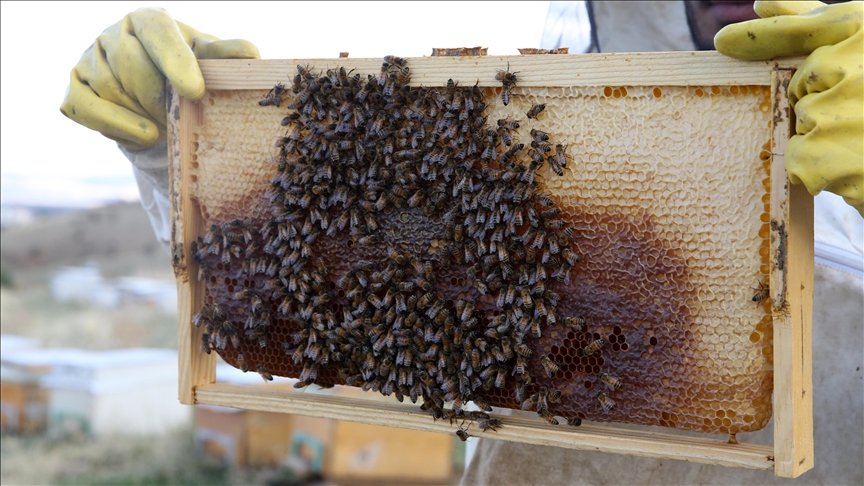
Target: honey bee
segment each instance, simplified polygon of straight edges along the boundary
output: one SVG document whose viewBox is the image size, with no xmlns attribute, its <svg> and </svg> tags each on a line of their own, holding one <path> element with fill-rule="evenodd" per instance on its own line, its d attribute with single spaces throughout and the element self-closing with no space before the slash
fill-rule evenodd
<svg viewBox="0 0 864 486">
<path fill-rule="evenodd" d="M 503 88 L 501 94 L 502 103 L 506 106 L 509 104 L 512 88 L 516 85 L 517 80 L 516 74 L 519 72 L 509 72 L 509 61 L 508 64 L 507 71 L 499 70 L 496 75 L 495 79 L 502 82 Z"/>
<path fill-rule="evenodd" d="M 556 144 L 555 149 L 556 153 L 549 158 L 550 163 L 554 163 L 561 168 L 566 168 L 568 158 L 570 157 L 566 152 L 567 146 L 560 144 Z"/>
<path fill-rule="evenodd" d="M 399 84 L 408 84 L 410 80 L 410 72 L 409 67 L 405 66 L 397 74 L 397 80 Z"/>
<path fill-rule="evenodd" d="M 565 325 L 571 327 L 578 332 L 583 330 L 585 328 L 586 324 L 584 317 L 579 316 L 577 317 L 566 317 L 564 320 Z"/>
<path fill-rule="evenodd" d="M 617 376 L 604 372 L 599 375 L 600 381 L 606 385 L 608 389 L 614 391 L 620 389 L 622 384 L 621 380 Z"/>
<path fill-rule="evenodd" d="M 471 352 L 470 354 L 471 358 L 471 366 L 476 369 L 481 367 L 480 366 L 480 350 L 476 348 L 474 348 Z"/>
<path fill-rule="evenodd" d="M 202 323 L 210 321 L 214 316 L 214 311 L 213 307 L 209 304 L 204 304 L 199 312 L 194 315 L 192 319 L 192 323 L 197 327 L 200 327 Z"/>
<path fill-rule="evenodd" d="M 521 287 L 521 293 L 522 305 L 527 308 L 531 308 L 534 304 L 533 300 L 530 296 L 530 289 L 527 287 Z"/>
<path fill-rule="evenodd" d="M 244 356 L 242 353 L 238 353 L 237 358 L 237 363 L 240 370 L 246 373 L 249 369 Z"/>
<path fill-rule="evenodd" d="M 476 418 L 477 425 L 480 429 L 484 431 L 488 429 L 495 431 L 502 426 L 501 420 L 494 418 L 487 417 L 480 417 Z"/>
<path fill-rule="evenodd" d="M 210 354 L 212 349 L 210 340 L 210 336 L 208 333 L 204 333 L 203 335 L 202 333 L 201 345 L 201 349 L 204 353 L 209 354 Z"/>
<path fill-rule="evenodd" d="M 504 388 L 506 383 L 506 371 L 504 367 L 499 367 L 494 385 L 497 388 Z"/>
<path fill-rule="evenodd" d="M 504 293 L 504 304 L 512 304 L 514 300 L 516 292 L 516 287 L 514 284 L 510 284 L 507 288 L 506 293 Z M 502 305 L 498 307 L 503 307 Z"/>
<path fill-rule="evenodd" d="M 476 395 L 472 397 L 472 400 L 476 406 L 482 410 L 487 412 L 491 412 L 492 408 L 484 399 Z"/>
<path fill-rule="evenodd" d="M 540 358 L 540 362 L 543 367 L 547 373 L 548 376 L 550 377 L 559 370 L 559 366 L 547 355 L 542 355 Z"/>
<path fill-rule="evenodd" d="M 508 147 L 512 145 L 513 137 L 511 131 L 501 127 L 498 131 L 499 136 L 501 139 L 502 143 Z"/>
<path fill-rule="evenodd" d="M 602 348 L 605 344 L 605 340 L 601 339 L 597 339 L 586 346 L 582 351 L 583 356 L 591 356 Z"/>
<path fill-rule="evenodd" d="M 531 147 L 539 151 L 539 152 L 546 153 L 550 152 L 552 149 L 550 145 L 546 142 L 539 142 L 535 140 L 531 142 Z"/>
<path fill-rule="evenodd" d="M 558 425 L 559 423 L 550 412 L 549 412 L 545 410 L 541 411 L 538 411 L 538 414 L 547 424 L 552 425 Z"/>
<path fill-rule="evenodd" d="M 526 392 L 526 383 L 524 379 L 519 379 L 516 383 L 515 396 L 516 400 L 521 403 L 525 402 Z"/>
<path fill-rule="evenodd" d="M 427 307 L 431 303 L 434 298 L 434 296 L 431 292 L 427 292 L 419 298 L 416 304 L 417 308 L 420 309 Z"/>
<path fill-rule="evenodd" d="M 502 335 L 500 338 L 500 342 L 501 346 L 500 348 L 501 356 L 496 355 L 496 359 L 502 362 L 513 358 L 514 354 L 511 342 L 510 337 L 506 335 Z M 491 333 L 492 331 L 499 332 L 494 328 L 489 328 L 487 332 Z M 509 323 L 505 326 L 509 328 Z M 498 327 L 504 327 L 503 325 Z"/>
<path fill-rule="evenodd" d="M 507 118 L 498 120 L 497 123 L 499 127 L 504 128 L 508 130 L 515 130 L 519 128 L 519 121 L 508 116 Z"/>
<path fill-rule="evenodd" d="M 460 298 L 460 300 L 459 298 L 455 304 L 456 314 L 461 316 L 462 312 L 463 313 L 467 303 L 467 300 L 463 298 Z"/>
<path fill-rule="evenodd" d="M 536 408 L 538 412 L 543 412 L 548 410 L 548 397 L 549 395 L 547 387 L 541 386 L 536 396 Z"/>
<path fill-rule="evenodd" d="M 533 352 L 528 346 L 522 343 L 518 343 L 513 346 L 514 351 L 518 354 L 525 357 L 530 357 Z"/>
<path fill-rule="evenodd" d="M 265 381 L 273 381 L 273 377 L 267 370 L 264 364 L 263 363 L 259 363 L 256 367 L 256 371 L 260 374 Z"/>
<path fill-rule="evenodd" d="M 563 170 L 562 168 L 553 161 L 552 157 L 551 157 L 547 160 L 549 160 L 550 164 L 549 163 L 551 169 L 560 177 L 564 175 Z"/>
<path fill-rule="evenodd" d="M 390 64 L 401 67 L 404 67 L 406 64 L 406 60 L 402 58 L 392 55 L 388 55 L 383 58 L 384 63 Z"/>
<path fill-rule="evenodd" d="M 298 73 L 293 79 L 292 86 L 292 91 L 294 94 L 298 94 L 302 88 L 302 84 L 304 80 L 302 76 Z"/>
<path fill-rule="evenodd" d="M 460 428 L 456 431 L 456 435 L 458 436 L 460 440 L 464 442 L 467 441 L 469 437 L 471 437 L 466 431 Z"/>
<path fill-rule="evenodd" d="M 490 290 L 488 286 L 482 281 L 482 280 L 474 278 L 473 283 L 474 287 L 479 291 L 481 295 L 485 295 L 484 296 L 488 294 Z"/>
<path fill-rule="evenodd" d="M 496 74 L 495 79 L 501 82 L 506 85 L 511 85 L 516 83 L 517 79 L 516 75 L 518 72 L 511 73 L 509 70 L 509 63 L 508 61 L 507 70 L 499 70 Z"/>
<path fill-rule="evenodd" d="M 549 137 L 547 133 L 536 129 L 531 129 L 530 134 L 533 140 L 537 142 L 545 142 L 549 140 Z"/>
<path fill-rule="evenodd" d="M 570 417 L 566 418 L 567 424 L 570 426 L 579 426 L 582 424 L 582 420 L 580 418 L 573 416 L 575 417 Z"/>
<path fill-rule="evenodd" d="M 544 104 L 533 104 L 532 106 L 526 114 L 529 119 L 536 119 L 543 110 L 545 109 L 546 105 Z"/>
<path fill-rule="evenodd" d="M 548 314 L 548 312 L 542 300 L 536 300 L 535 303 L 534 317 L 537 319 L 544 317 Z"/>
<path fill-rule="evenodd" d="M 425 278 L 430 281 L 435 279 L 434 278 L 434 271 L 433 267 L 432 262 L 427 260 L 423 262 L 423 273 Z"/>
<path fill-rule="evenodd" d="M 596 397 L 605 411 L 609 412 L 616 406 L 616 402 L 607 396 L 605 392 L 599 391 L 596 395 Z"/>
<path fill-rule="evenodd" d="M 277 83 L 265 96 L 265 98 L 259 101 L 259 106 L 273 106 L 280 107 L 282 100 L 282 95 L 286 90 L 285 86 L 281 83 Z"/>
<path fill-rule="evenodd" d="M 769 285 L 759 281 L 758 288 L 752 289 L 756 291 L 751 300 L 757 304 L 757 306 L 770 297 L 770 290 Z"/>
<path fill-rule="evenodd" d="M 464 321 L 470 319 L 475 309 L 476 303 L 474 300 L 468 299 L 465 303 L 464 309 L 461 314 L 460 319 Z"/>
<path fill-rule="evenodd" d="M 530 410 L 536 407 L 538 399 L 539 394 L 532 394 L 531 396 L 521 402 L 521 410 Z"/>
<path fill-rule="evenodd" d="M 564 248 L 561 252 L 561 256 L 566 260 L 568 264 L 572 266 L 576 263 L 580 261 L 580 258 L 573 252 L 568 248 Z"/>
</svg>

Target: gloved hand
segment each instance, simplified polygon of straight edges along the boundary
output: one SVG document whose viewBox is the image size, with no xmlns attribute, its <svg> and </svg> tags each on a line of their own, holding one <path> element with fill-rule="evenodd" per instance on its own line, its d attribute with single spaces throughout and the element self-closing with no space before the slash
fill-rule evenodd
<svg viewBox="0 0 864 486">
<path fill-rule="evenodd" d="M 174 20 L 165 10 L 157 8 L 143 8 L 126 15 L 121 21 L 105 30 L 84 54 L 71 73 L 70 83 L 60 110 L 63 114 L 74 121 L 94 130 L 132 150 L 142 150 L 165 138 L 166 115 L 164 81 L 167 77 L 180 95 L 190 99 L 201 98 L 205 91 L 204 80 L 195 59 L 218 59 L 227 58 L 256 59 L 260 57 L 257 47 L 245 40 L 220 40 Z"/>
<path fill-rule="evenodd" d="M 788 90 L 790 104 L 796 109 L 796 134 L 788 143 L 785 156 L 790 179 L 794 183 L 804 183 L 812 195 L 825 190 L 840 195 L 864 217 L 864 78 L 864 33 L 864 3 L 856 2 L 828 5 L 813 1 L 757 1 L 754 8 L 760 19 L 727 26 L 715 36 L 715 46 L 721 53 L 733 57 L 750 60 L 799 55 L 809 55 L 792 78 Z"/>
</svg>

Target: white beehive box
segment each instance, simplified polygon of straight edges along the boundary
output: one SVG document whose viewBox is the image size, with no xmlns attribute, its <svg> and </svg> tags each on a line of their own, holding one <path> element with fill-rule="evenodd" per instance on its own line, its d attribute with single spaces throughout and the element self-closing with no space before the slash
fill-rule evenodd
<svg viewBox="0 0 864 486">
<path fill-rule="evenodd" d="M 46 425 L 49 391 L 41 385 L 40 380 L 50 373 L 55 365 L 87 353 L 77 349 L 45 349 L 35 340 L 13 336 L 4 336 L 2 350 L 0 354 L 0 423 L 4 429 L 10 432 L 37 433 L 44 431 Z"/>
<path fill-rule="evenodd" d="M 41 345 L 38 340 L 32 338 L 28 338 L 20 336 L 8 335 L 0 335 L 0 354 L 4 354 L 8 351 L 26 349 L 33 349 L 41 347 Z"/>
<path fill-rule="evenodd" d="M 160 433 L 189 423 L 191 410 L 177 404 L 176 384 L 177 380 L 176 352 L 171 350 L 138 348 L 95 352 L 80 352 L 67 355 L 55 362 L 50 373 L 40 380 L 41 385 L 51 391 L 48 406 L 48 427 L 51 432 L 78 430 L 94 435 L 117 433 L 136 433 L 143 434 Z"/>
</svg>

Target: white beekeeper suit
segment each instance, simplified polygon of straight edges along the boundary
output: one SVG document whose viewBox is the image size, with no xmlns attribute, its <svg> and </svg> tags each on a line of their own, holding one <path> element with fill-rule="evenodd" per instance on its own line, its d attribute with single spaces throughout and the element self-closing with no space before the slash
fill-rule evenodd
<svg viewBox="0 0 864 486">
<path fill-rule="evenodd" d="M 864 484 L 864 321 L 864 260 L 862 220 L 854 208 L 846 205 L 840 197 L 826 192 L 816 198 L 815 227 L 816 260 L 813 333 L 813 378 L 814 392 L 815 468 L 796 480 L 776 479 L 771 472 L 730 468 L 612 454 L 571 450 L 482 439 L 463 479 L 464 484 L 772 484 Z M 593 2 L 593 38 L 601 52 L 619 52 L 695 50 L 682 2 Z M 167 146 L 163 141 L 144 151 L 122 150 L 132 163 L 141 194 L 142 204 L 148 213 L 158 239 L 167 249 L 170 239 L 167 164 Z M 544 49 L 579 44 L 581 6 L 566 2 L 553 2 L 544 35 Z M 773 443 L 773 430 L 771 425 L 763 431 L 739 435 L 740 442 Z"/>
<path fill-rule="evenodd" d="M 534 484 L 792 484 L 864 485 L 864 304 L 864 261 L 862 219 L 855 209 L 845 204 L 841 197 L 824 192 L 815 199 L 815 285 L 813 325 L 813 368 L 815 468 L 794 480 L 775 477 L 771 471 L 759 471 L 597 452 L 581 451 L 484 439 L 480 439 L 462 480 L 463 484 L 521 485 Z M 594 1 L 592 40 L 601 52 L 695 51 L 683 2 L 640 2 Z M 580 15 L 586 14 L 578 2 L 553 2 L 547 20 L 543 49 L 579 45 Z M 767 428 L 755 433 L 737 434 L 740 442 L 773 444 L 773 421 Z"/>
</svg>

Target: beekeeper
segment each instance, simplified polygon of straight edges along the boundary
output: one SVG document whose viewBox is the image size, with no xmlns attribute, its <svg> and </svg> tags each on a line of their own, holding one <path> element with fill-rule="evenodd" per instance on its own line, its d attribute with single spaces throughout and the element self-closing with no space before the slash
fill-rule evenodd
<svg viewBox="0 0 864 486">
<path fill-rule="evenodd" d="M 862 97 L 862 30 L 864 7 L 861 3 L 825 6 L 819 2 L 756 2 L 755 14 L 751 2 L 712 2 L 703 0 L 682 2 L 590 2 L 593 52 L 612 52 L 709 50 L 715 47 L 726 55 L 746 59 L 764 59 L 783 56 L 808 55 L 789 85 L 790 100 L 795 106 L 798 134 L 790 140 L 785 155 L 791 180 L 804 183 L 813 194 L 829 190 L 845 197 L 824 193 L 815 199 L 815 249 L 816 255 L 813 336 L 813 370 L 815 467 L 796 480 L 777 478 L 770 472 L 674 461 L 480 439 L 462 480 L 463 484 L 521 485 L 592 484 L 808 484 L 839 485 L 864 484 L 864 288 L 861 283 L 864 270 L 862 224 L 864 213 L 864 104 Z M 544 33 L 544 38 L 563 39 L 578 24 L 573 7 L 554 2 L 546 25 L 561 32 Z M 773 423 L 757 433 L 737 434 L 741 442 L 773 444 Z M 730 25 L 715 36 L 724 25 L 757 17 L 756 13 L 764 19 Z"/>
<path fill-rule="evenodd" d="M 862 38 L 864 4 L 857 2 L 826 6 L 818 2 L 756 2 L 755 11 L 762 19 L 721 27 L 755 17 L 750 2 L 718 2 L 693 0 L 669 2 L 589 2 L 593 50 L 603 52 L 695 50 L 716 48 L 726 55 L 746 59 L 808 55 L 789 85 L 790 101 L 795 107 L 797 135 L 790 140 L 785 155 L 791 181 L 804 184 L 816 197 L 816 260 L 813 341 L 815 467 L 794 484 L 864 484 L 864 310 L 862 220 L 864 209 L 864 102 L 862 95 Z M 102 33 L 74 67 L 61 111 L 65 116 L 114 140 L 133 165 L 143 204 L 160 242 L 169 245 L 169 214 L 164 79 L 168 78 L 180 95 L 194 100 L 203 96 L 206 87 L 195 59 L 259 58 L 258 48 L 245 40 L 220 40 L 174 20 L 164 9 L 148 8 L 134 11 Z M 763 484 L 788 482 L 765 472 L 481 439 L 463 480 L 464 484 L 715 484 Z M 765 431 L 738 435 L 742 442 L 773 443 L 771 425 Z M 556 1 L 549 13 L 561 12 L 557 29 L 577 28 Z"/>
</svg>

